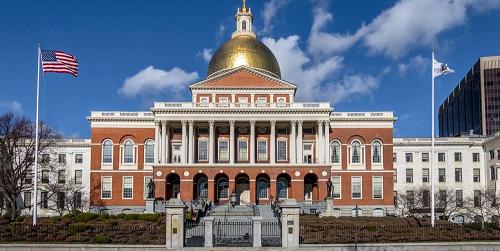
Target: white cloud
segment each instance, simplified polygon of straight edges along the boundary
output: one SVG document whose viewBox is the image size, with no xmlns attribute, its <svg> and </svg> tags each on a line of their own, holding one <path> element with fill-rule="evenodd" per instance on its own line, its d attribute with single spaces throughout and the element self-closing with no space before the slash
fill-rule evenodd
<svg viewBox="0 0 500 251">
<path fill-rule="evenodd" d="M 17 101 L 6 101 L 4 102 L 0 102 L 0 107 L 4 108 L 6 110 L 11 112 L 15 114 L 21 114 L 23 113 L 22 104 Z"/>
<path fill-rule="evenodd" d="M 200 54 L 206 63 L 209 63 L 213 55 L 213 49 L 211 48 L 204 48 Z"/>
<path fill-rule="evenodd" d="M 423 56 L 419 55 L 412 58 L 406 63 L 399 63 L 398 66 L 399 73 L 401 76 L 405 76 L 408 72 L 409 71 L 413 71 L 418 73 L 419 74 L 423 74 L 425 70 L 425 69 L 428 65 L 430 68 L 430 59 L 422 57 Z"/>
<path fill-rule="evenodd" d="M 181 94 L 187 84 L 199 78 L 198 72 L 193 72 L 189 73 L 179 68 L 175 67 L 168 71 L 156 68 L 153 66 L 148 66 L 148 67 L 140 71 L 133 76 L 126 79 L 123 85 L 118 92 L 122 95 L 128 97 L 136 97 L 134 96 L 153 94 L 162 91 L 168 91 L 171 96 L 176 96 Z"/>
<path fill-rule="evenodd" d="M 345 75 L 341 81 L 335 82 L 327 84 L 327 88 L 324 93 L 329 95 L 330 99 L 333 104 L 342 102 L 352 98 L 359 98 L 369 96 L 371 96 L 376 89 L 378 89 L 380 82 L 379 78 L 374 77 L 369 75 L 360 74 L 358 75 Z"/>
<path fill-rule="evenodd" d="M 262 33 L 267 34 L 269 34 L 272 30 L 274 26 L 272 24 L 272 19 L 276 14 L 279 9 L 285 6 L 288 2 L 288 0 L 268 0 L 264 5 L 264 9 L 262 10 L 263 24 L 264 26 L 262 30 Z"/>
<path fill-rule="evenodd" d="M 432 46 L 437 43 L 438 35 L 445 31 L 462 25 L 466 23 L 469 9 L 485 11 L 500 7 L 500 0 L 400 0 L 392 7 L 384 11 L 366 25 L 364 24 L 353 34 L 328 33 L 324 31 L 325 25 L 333 19 L 331 14 L 319 9 L 315 9 L 314 24 L 309 39 L 311 52 L 328 54 L 346 51 L 359 41 L 372 53 L 385 55 L 392 58 L 398 58 L 404 55 L 411 49 L 415 47 Z"/>
</svg>

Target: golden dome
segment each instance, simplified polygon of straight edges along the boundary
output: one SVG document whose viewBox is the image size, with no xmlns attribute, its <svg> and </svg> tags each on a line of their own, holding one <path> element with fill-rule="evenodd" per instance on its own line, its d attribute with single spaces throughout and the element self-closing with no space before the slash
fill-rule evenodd
<svg viewBox="0 0 500 251">
<path fill-rule="evenodd" d="M 281 79 L 281 74 L 279 65 L 274 55 L 268 47 L 252 36 L 241 35 L 236 36 L 219 47 L 212 57 L 209 63 L 207 77 L 221 70 L 235 68 L 243 65 L 269 72 Z"/>
</svg>

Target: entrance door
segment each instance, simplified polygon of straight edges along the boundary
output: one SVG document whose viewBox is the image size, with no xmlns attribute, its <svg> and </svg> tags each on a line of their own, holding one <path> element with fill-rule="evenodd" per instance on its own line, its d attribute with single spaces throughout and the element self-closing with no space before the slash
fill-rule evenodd
<svg viewBox="0 0 500 251">
<path fill-rule="evenodd" d="M 240 177 L 236 179 L 236 193 L 237 197 L 239 200 L 239 204 L 249 204 L 250 202 L 250 190 L 249 181 L 248 177 Z"/>
<path fill-rule="evenodd" d="M 313 144 L 311 143 L 303 143 L 303 162 L 306 163 L 313 163 Z"/>
</svg>

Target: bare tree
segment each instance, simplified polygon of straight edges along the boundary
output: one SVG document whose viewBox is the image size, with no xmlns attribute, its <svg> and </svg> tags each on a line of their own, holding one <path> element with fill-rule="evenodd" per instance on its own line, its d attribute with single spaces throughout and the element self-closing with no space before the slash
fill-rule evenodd
<svg viewBox="0 0 500 251">
<path fill-rule="evenodd" d="M 21 209 L 17 202 L 20 197 L 22 192 L 32 187 L 33 182 L 25 182 L 30 180 L 35 159 L 35 126 L 33 122 L 24 117 L 17 117 L 12 113 L 6 113 L 0 117 L 0 189 L 4 194 L 6 202 L 7 214 L 12 220 L 19 215 Z M 39 143 L 38 154 L 40 155 L 55 143 L 60 138 L 54 129 L 40 122 L 39 129 Z M 40 172 L 44 167 L 45 163 L 40 162 Z"/>
<path fill-rule="evenodd" d="M 500 214 L 500 210 L 497 199 L 499 196 L 494 188 L 486 188 L 488 189 L 476 190 L 473 196 L 467 198 L 464 205 L 467 211 L 466 215 L 469 219 L 481 224 L 482 228 L 484 228 L 484 222 L 497 218 Z"/>
<path fill-rule="evenodd" d="M 419 217 L 429 217 L 431 213 L 431 192 L 428 186 L 423 185 L 412 188 L 413 190 L 398 192 L 396 209 L 397 209 L 400 216 L 406 217 L 410 216 Z M 455 191 L 451 189 L 447 189 L 445 190 L 440 190 L 436 192 L 434 201 L 436 216 L 447 219 L 454 214 L 459 211 L 461 207 L 461 203 L 457 203 L 457 199 L 455 195 Z"/>
<path fill-rule="evenodd" d="M 55 212 L 61 216 L 66 213 L 71 213 L 80 212 L 86 210 L 88 207 L 89 202 L 86 195 L 86 190 L 84 186 L 80 184 L 76 184 L 74 179 L 63 182 L 56 180 L 46 185 L 43 189 L 48 192 L 48 201 L 47 203 L 48 209 Z"/>
</svg>

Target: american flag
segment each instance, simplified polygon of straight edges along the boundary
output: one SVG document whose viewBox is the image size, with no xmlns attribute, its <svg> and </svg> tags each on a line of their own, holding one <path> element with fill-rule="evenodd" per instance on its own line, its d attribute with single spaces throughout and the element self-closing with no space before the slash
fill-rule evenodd
<svg viewBox="0 0 500 251">
<path fill-rule="evenodd" d="M 43 72 L 69 73 L 75 77 L 77 77 L 78 73 L 78 63 L 76 57 L 61 51 L 42 50 L 42 64 Z"/>
</svg>

